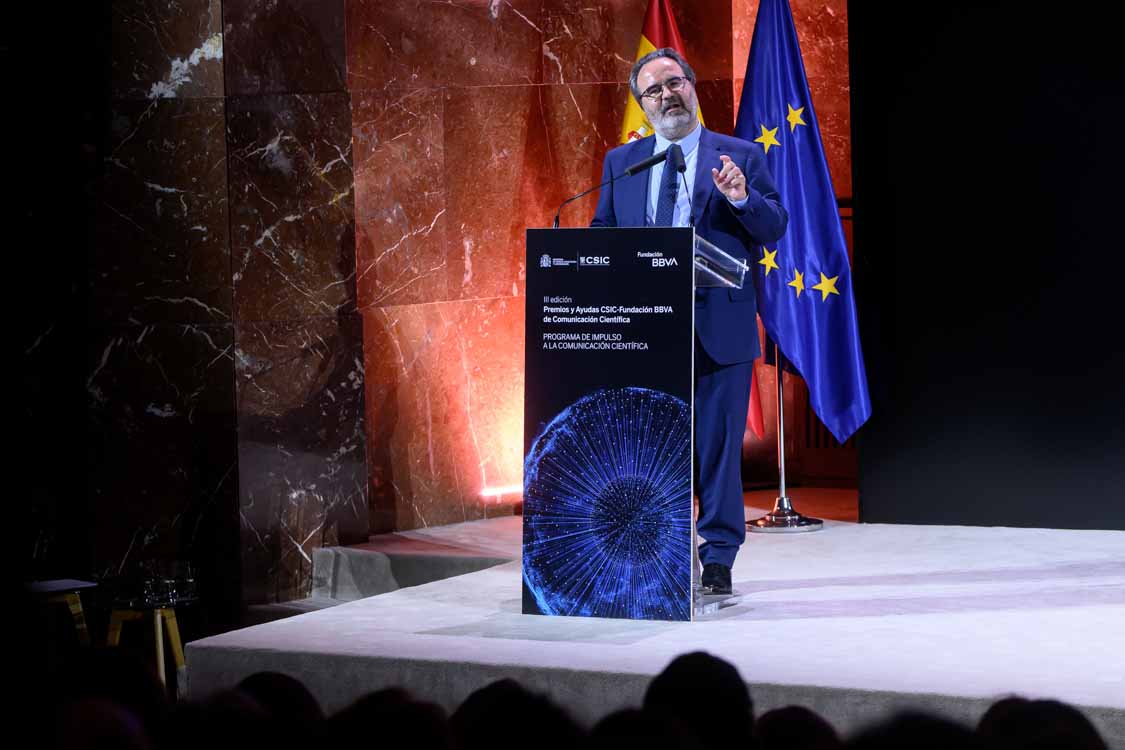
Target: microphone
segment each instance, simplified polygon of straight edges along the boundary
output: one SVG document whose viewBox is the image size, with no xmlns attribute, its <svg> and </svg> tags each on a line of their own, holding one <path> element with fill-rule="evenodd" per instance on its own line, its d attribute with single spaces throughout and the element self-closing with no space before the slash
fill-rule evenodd
<svg viewBox="0 0 1125 750">
<path fill-rule="evenodd" d="M 683 159 L 682 152 L 674 143 L 668 150 L 657 153 L 625 169 L 622 176 L 630 176 L 634 174 L 648 170 L 658 164 L 666 161 L 674 149 L 680 153 L 680 160 L 682 164 Z"/>
<path fill-rule="evenodd" d="M 686 164 L 682 149 L 678 144 L 671 144 L 667 150 L 667 157 L 668 165 L 677 172 L 681 174 L 686 173 Z"/>
<path fill-rule="evenodd" d="M 670 149 L 660 152 L 632 165 L 616 176 L 565 200 L 559 207 L 554 218 L 552 228 L 557 229 L 559 226 L 561 211 L 567 204 L 616 181 L 622 177 L 630 176 L 648 170 L 660 163 L 665 162 L 668 157 L 669 151 L 673 148 L 680 152 L 681 164 L 683 160 L 682 152 L 678 146 L 673 145 Z M 681 173 L 685 168 L 680 168 Z"/>
</svg>

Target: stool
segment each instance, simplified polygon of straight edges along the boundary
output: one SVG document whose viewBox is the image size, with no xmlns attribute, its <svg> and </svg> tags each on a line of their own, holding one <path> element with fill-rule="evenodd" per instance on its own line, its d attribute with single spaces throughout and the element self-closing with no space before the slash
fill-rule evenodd
<svg viewBox="0 0 1125 750">
<path fill-rule="evenodd" d="M 64 604 L 68 607 L 75 627 L 79 642 L 85 646 L 90 646 L 90 639 L 83 611 L 79 592 L 83 589 L 95 588 L 97 583 L 72 579 L 58 579 L 56 580 L 36 581 L 26 584 L 27 590 L 34 594 L 45 597 L 47 602 Z"/>
<path fill-rule="evenodd" d="M 174 608 L 170 606 L 158 606 L 141 608 L 114 607 L 111 613 L 106 645 L 111 647 L 119 645 L 122 626 L 124 622 L 144 620 L 150 612 L 153 618 L 157 671 L 161 683 L 166 686 L 166 674 L 164 660 L 164 630 L 166 630 L 176 670 L 177 695 L 182 698 L 186 693 L 186 670 L 185 659 Z"/>
</svg>

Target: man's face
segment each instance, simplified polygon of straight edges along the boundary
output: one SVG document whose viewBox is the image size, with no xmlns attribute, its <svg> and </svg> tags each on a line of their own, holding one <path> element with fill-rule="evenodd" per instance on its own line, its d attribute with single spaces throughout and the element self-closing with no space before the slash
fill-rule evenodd
<svg viewBox="0 0 1125 750">
<path fill-rule="evenodd" d="M 642 96 L 641 101 L 642 108 L 657 133 L 670 140 L 679 140 L 692 132 L 697 125 L 697 98 L 693 84 L 686 80 L 684 86 L 679 92 L 672 92 L 666 87 L 662 89 L 662 97 L 655 99 Z M 637 86 L 642 93 L 654 86 L 685 75 L 681 65 L 669 58 L 657 58 L 645 64 L 638 73 Z"/>
</svg>

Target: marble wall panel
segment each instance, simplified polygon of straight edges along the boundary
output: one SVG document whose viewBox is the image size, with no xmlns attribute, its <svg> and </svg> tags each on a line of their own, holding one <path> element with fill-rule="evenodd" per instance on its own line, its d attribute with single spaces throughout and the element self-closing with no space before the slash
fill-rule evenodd
<svg viewBox="0 0 1125 750">
<path fill-rule="evenodd" d="M 850 110 L 850 83 L 846 0 L 830 0 L 826 3 L 809 0 L 791 0 L 791 7 L 828 164 L 837 196 L 848 197 L 852 196 Z M 740 102 L 747 62 L 759 0 L 732 0 L 734 102 Z"/>
<path fill-rule="evenodd" d="M 189 100 L 119 101 L 113 104 L 108 146 L 101 178 L 94 186 L 95 230 L 88 256 L 89 321 L 144 323 L 164 321 L 203 323 L 229 323 L 232 315 L 223 99 L 193 99 Z"/>
<path fill-rule="evenodd" d="M 353 95 L 353 144 L 355 159 L 357 247 L 357 294 L 361 309 L 372 306 L 395 305 L 455 298 L 465 274 L 456 256 L 450 258 L 446 252 L 446 168 L 443 125 L 443 94 L 439 90 L 360 91 Z M 453 160 L 452 168 L 461 169 L 460 160 Z"/>
<path fill-rule="evenodd" d="M 850 101 L 850 75 L 848 45 L 847 4 L 845 0 L 835 0 L 829 3 L 801 2 L 794 10 L 806 71 L 834 188 L 838 196 L 852 196 Z"/>
<path fill-rule="evenodd" d="M 223 95 L 223 45 L 220 0 L 112 0 L 110 75 L 112 97 L 120 99 L 146 99 L 212 97 Z"/>
<path fill-rule="evenodd" d="M 626 83 L 560 85 L 542 87 L 540 96 L 541 116 L 546 125 L 548 161 L 542 165 L 541 185 L 537 190 L 545 196 L 543 220 L 531 226 L 544 226 L 550 222 L 561 201 L 599 183 L 601 179 L 604 154 L 615 146 L 629 91 Z M 597 191 L 568 205 L 563 210 L 560 222 L 563 227 L 587 226 L 594 213 L 598 197 Z M 537 192 L 534 186 L 528 186 L 527 193 Z"/>
<path fill-rule="evenodd" d="M 369 460 L 372 490 L 373 529 L 384 530 L 424 527 L 511 514 L 513 496 L 496 500 L 481 497 L 482 488 L 521 484 L 522 450 L 523 334 L 524 300 L 500 298 L 369 309 L 364 314 Z"/>
<path fill-rule="evenodd" d="M 433 2 L 426 0 L 349 0 L 346 9 L 348 87 L 351 91 L 392 86 L 399 88 L 462 87 L 533 83 L 542 79 L 542 25 L 541 0 L 459 0 L 455 2 Z"/>
<path fill-rule="evenodd" d="M 530 86 L 474 88 L 469 96 L 453 88 L 444 92 L 444 149 L 446 156 L 446 257 L 453 268 L 456 296 L 463 299 L 513 296 L 521 293 L 524 276 L 523 232 L 527 226 L 545 226 L 552 211 L 555 186 L 544 175 L 544 165 L 551 162 L 546 147 L 546 125 L 541 118 L 540 99 L 543 87 Z"/>
<path fill-rule="evenodd" d="M 549 226 L 562 200 L 600 182 L 603 153 L 613 146 L 628 90 L 624 84 L 582 84 L 574 85 L 478 88 L 468 98 L 448 90 L 444 95 L 444 150 L 447 167 L 445 204 L 446 248 L 444 260 L 450 266 L 451 287 L 446 290 L 451 298 L 470 299 L 521 294 L 525 277 L 524 252 L 526 228 Z M 589 221 L 598 196 L 593 195 L 566 207 L 561 223 L 565 226 L 585 226 Z M 481 132 L 491 133 L 485 142 L 478 139 Z"/>
<path fill-rule="evenodd" d="M 230 202 L 235 314 L 239 321 L 283 321 L 355 311 L 355 255 L 350 97 L 345 93 L 232 97 L 227 99 Z"/>
<path fill-rule="evenodd" d="M 613 0 L 597 3 L 575 3 L 568 0 L 545 0 L 543 12 L 543 83 L 552 84 L 626 82 L 635 58 L 647 3 L 634 0 Z"/>
<path fill-rule="evenodd" d="M 555 197 L 566 198 L 601 182 L 604 156 L 607 151 L 619 145 L 617 141 L 627 102 L 631 96 L 627 83 L 609 83 L 605 84 L 545 87 L 543 98 L 543 114 L 551 139 L 552 179 L 561 189 L 561 194 Z M 587 225 L 599 196 L 596 192 L 566 208 L 563 225 Z"/>
<path fill-rule="evenodd" d="M 697 82 L 697 91 L 699 103 L 707 127 L 711 130 L 726 134 L 733 134 L 734 124 L 734 101 L 732 97 L 732 87 L 729 80 L 706 80 Z"/>
<path fill-rule="evenodd" d="M 685 57 L 693 67 L 699 80 L 730 80 L 732 53 L 732 26 L 729 20 L 732 12 L 732 0 L 694 0 L 690 3 L 676 3 L 672 6 L 677 25 L 685 45 Z"/>
<path fill-rule="evenodd" d="M 307 595 L 311 578 L 311 551 L 314 547 L 365 542 L 368 535 L 362 323 L 356 314 L 333 318 L 312 318 L 297 322 L 240 324 L 235 351 L 236 362 L 243 586 L 248 602 L 284 601 Z"/>
<path fill-rule="evenodd" d="M 344 0 L 275 0 L 269 3 L 258 0 L 224 0 L 223 7 L 226 88 L 228 95 L 277 93 L 317 93 L 345 90 Z"/>
<path fill-rule="evenodd" d="M 732 0 L 731 17 L 732 39 L 732 63 L 731 76 L 733 80 L 738 81 L 745 78 L 748 55 L 751 44 L 756 17 L 759 5 L 759 0 Z"/>
<path fill-rule="evenodd" d="M 113 101 L 103 178 L 92 187 L 96 229 L 90 259 L 88 396 L 91 550 L 101 576 L 145 558 L 169 559 L 209 549 L 207 573 L 226 603 L 244 598 L 259 601 L 296 598 L 307 590 L 310 551 L 316 546 L 365 540 L 368 532 L 361 319 L 356 314 L 351 102 L 345 84 L 344 2 L 213 0 L 115 0 L 110 9 L 112 32 L 109 91 Z"/>
<path fill-rule="evenodd" d="M 648 0 L 613 0 L 601 3 L 575 3 L 568 0 L 545 0 L 543 12 L 543 83 L 626 82 L 636 55 Z M 673 13 L 685 46 L 685 55 L 701 81 L 730 79 L 731 62 L 731 28 L 727 20 L 731 12 L 731 0 L 696 0 L 690 3 L 673 3 Z"/>
<path fill-rule="evenodd" d="M 231 325 L 157 324 L 90 328 L 87 332 L 85 393 L 87 401 L 87 495 L 94 574 L 101 580 L 134 573 L 142 560 L 191 560 L 198 566 L 199 585 L 207 605 L 223 610 L 237 605 L 237 490 L 239 473 L 235 453 L 233 333 Z"/>
</svg>

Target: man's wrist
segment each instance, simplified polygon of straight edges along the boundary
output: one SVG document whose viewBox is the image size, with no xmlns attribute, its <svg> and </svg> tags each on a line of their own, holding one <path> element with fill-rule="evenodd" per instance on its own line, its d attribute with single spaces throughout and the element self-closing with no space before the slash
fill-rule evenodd
<svg viewBox="0 0 1125 750">
<path fill-rule="evenodd" d="M 747 215 L 752 216 L 757 216 L 762 209 L 764 198 L 759 192 L 748 187 L 746 198 L 742 201 L 737 203 L 728 199 L 732 210 L 739 216 Z"/>
</svg>

